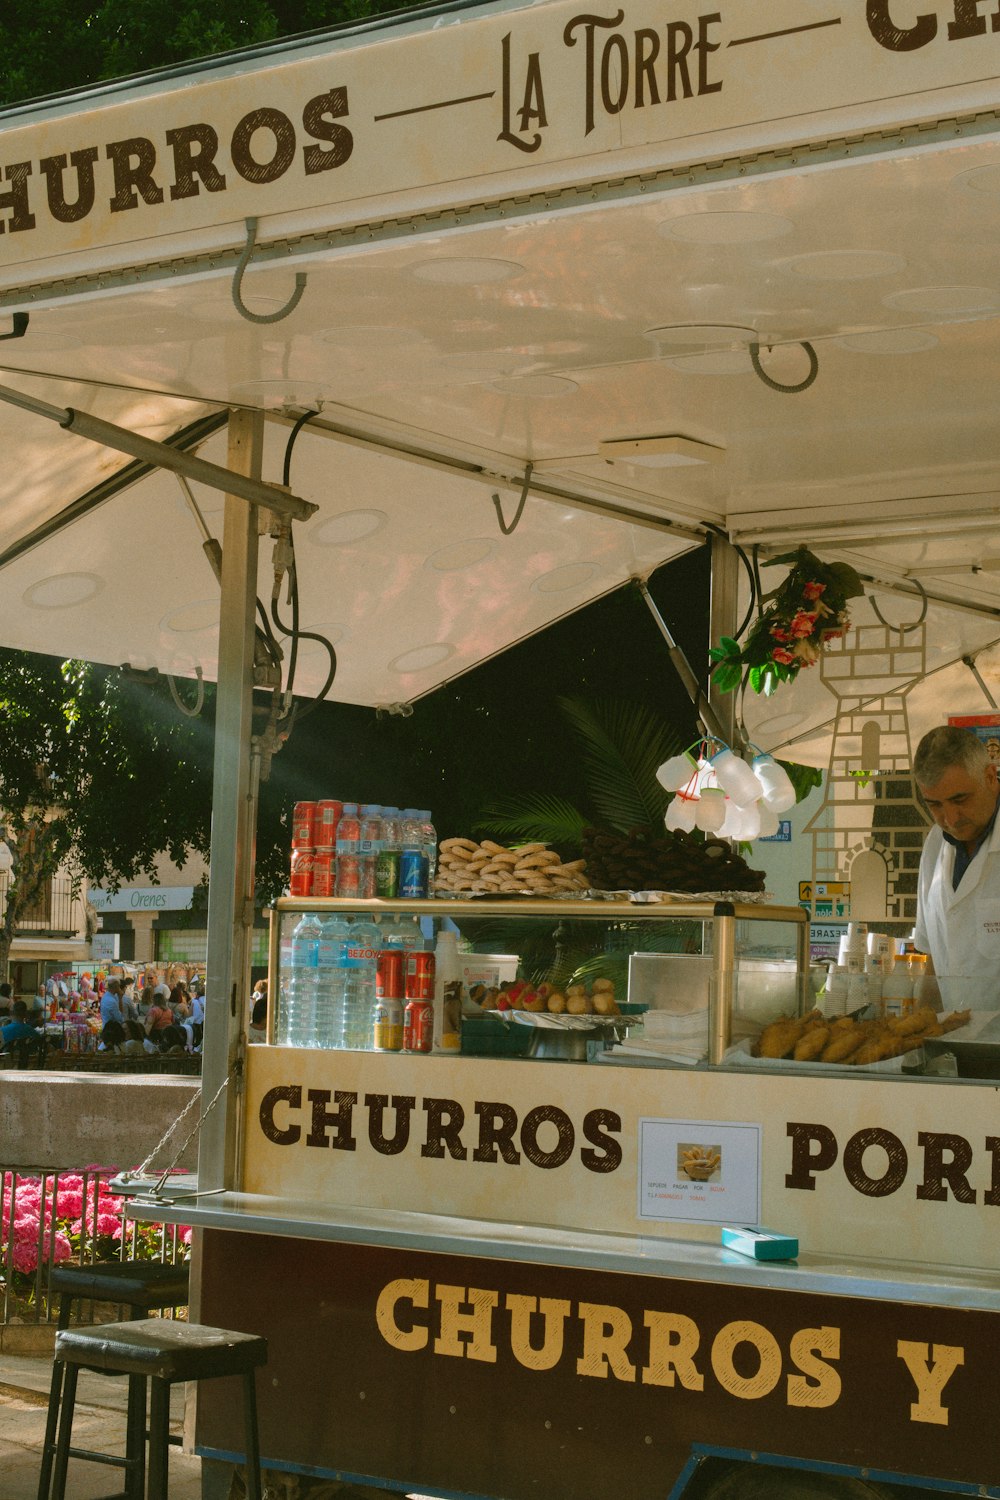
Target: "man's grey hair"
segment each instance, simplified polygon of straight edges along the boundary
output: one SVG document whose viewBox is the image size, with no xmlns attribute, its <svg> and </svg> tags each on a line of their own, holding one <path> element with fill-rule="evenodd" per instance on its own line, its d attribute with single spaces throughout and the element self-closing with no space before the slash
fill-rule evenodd
<svg viewBox="0 0 1000 1500">
<path fill-rule="evenodd" d="M 951 726 L 939 726 L 926 733 L 919 743 L 914 757 L 913 768 L 914 777 L 920 786 L 934 786 L 950 768 L 959 766 L 972 776 L 981 776 L 992 762 L 985 743 L 969 730 Z"/>
</svg>

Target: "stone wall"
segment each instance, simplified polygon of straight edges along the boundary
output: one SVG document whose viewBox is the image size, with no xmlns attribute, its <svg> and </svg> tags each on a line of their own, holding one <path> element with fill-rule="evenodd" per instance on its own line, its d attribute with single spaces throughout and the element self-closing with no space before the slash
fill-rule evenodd
<svg viewBox="0 0 1000 1500">
<path fill-rule="evenodd" d="M 138 1167 L 200 1088 L 199 1078 L 129 1074 L 101 1076 L 28 1070 L 0 1070 L 0 1166 L 6 1169 L 78 1171 L 91 1166 Z M 194 1107 L 150 1166 L 165 1168 L 196 1122 L 197 1111 Z M 197 1132 L 177 1165 L 193 1171 L 197 1165 Z"/>
</svg>

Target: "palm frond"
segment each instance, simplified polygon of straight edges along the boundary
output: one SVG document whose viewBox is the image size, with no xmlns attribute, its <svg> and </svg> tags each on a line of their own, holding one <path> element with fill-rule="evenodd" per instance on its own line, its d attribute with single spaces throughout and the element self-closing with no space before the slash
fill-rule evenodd
<svg viewBox="0 0 1000 1500">
<path fill-rule="evenodd" d="M 565 799 L 542 794 L 528 793 L 522 796 L 504 798 L 484 808 L 475 824 L 475 830 L 499 836 L 514 841 L 536 841 L 579 848 L 583 830 L 590 822 L 575 806 Z"/>
<path fill-rule="evenodd" d="M 635 826 L 659 826 L 669 798 L 656 780 L 655 773 L 661 763 L 682 748 L 676 731 L 645 706 L 622 700 L 598 700 L 592 703 L 576 698 L 560 698 L 556 702 L 571 724 L 582 747 L 584 773 L 596 813 L 613 828 L 624 832 Z"/>
</svg>

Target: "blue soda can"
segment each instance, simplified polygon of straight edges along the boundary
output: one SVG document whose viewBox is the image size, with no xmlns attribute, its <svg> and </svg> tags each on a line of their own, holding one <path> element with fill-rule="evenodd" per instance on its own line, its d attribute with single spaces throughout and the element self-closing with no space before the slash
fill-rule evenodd
<svg viewBox="0 0 1000 1500">
<path fill-rule="evenodd" d="M 403 898 L 422 898 L 428 896 L 428 857 L 418 850 L 403 850 L 400 855 L 399 872 L 399 896 Z"/>
</svg>

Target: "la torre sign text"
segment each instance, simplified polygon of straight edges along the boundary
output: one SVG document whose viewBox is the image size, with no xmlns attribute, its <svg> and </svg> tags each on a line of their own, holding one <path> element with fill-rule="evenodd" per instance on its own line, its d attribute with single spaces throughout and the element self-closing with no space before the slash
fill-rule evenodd
<svg viewBox="0 0 1000 1500">
<path fill-rule="evenodd" d="M 137 913 L 142 912 L 157 912 L 171 910 L 186 910 L 191 907 L 194 891 L 194 886 L 176 886 L 172 887 L 125 887 L 114 893 L 92 888 L 88 893 L 88 900 L 99 913 L 112 912 Z"/>
<path fill-rule="evenodd" d="M 636 0 L 584 8 L 574 3 L 537 5 L 359 45 L 319 43 L 249 70 L 198 75 L 198 83 L 152 81 L 109 102 L 72 102 L 8 122 L 0 149 L 0 265 L 13 266 L 45 254 L 100 252 L 115 244 L 128 262 L 156 256 L 159 235 L 226 230 L 235 244 L 246 216 L 302 214 L 331 226 L 367 221 L 399 206 L 399 193 L 418 209 L 502 196 L 529 178 L 572 180 L 712 159 L 722 151 L 764 149 L 835 133 L 995 105 L 1000 17 L 999 0 L 813 0 L 773 0 L 764 14 L 757 0 L 735 0 L 716 9 L 693 0 Z"/>
</svg>

